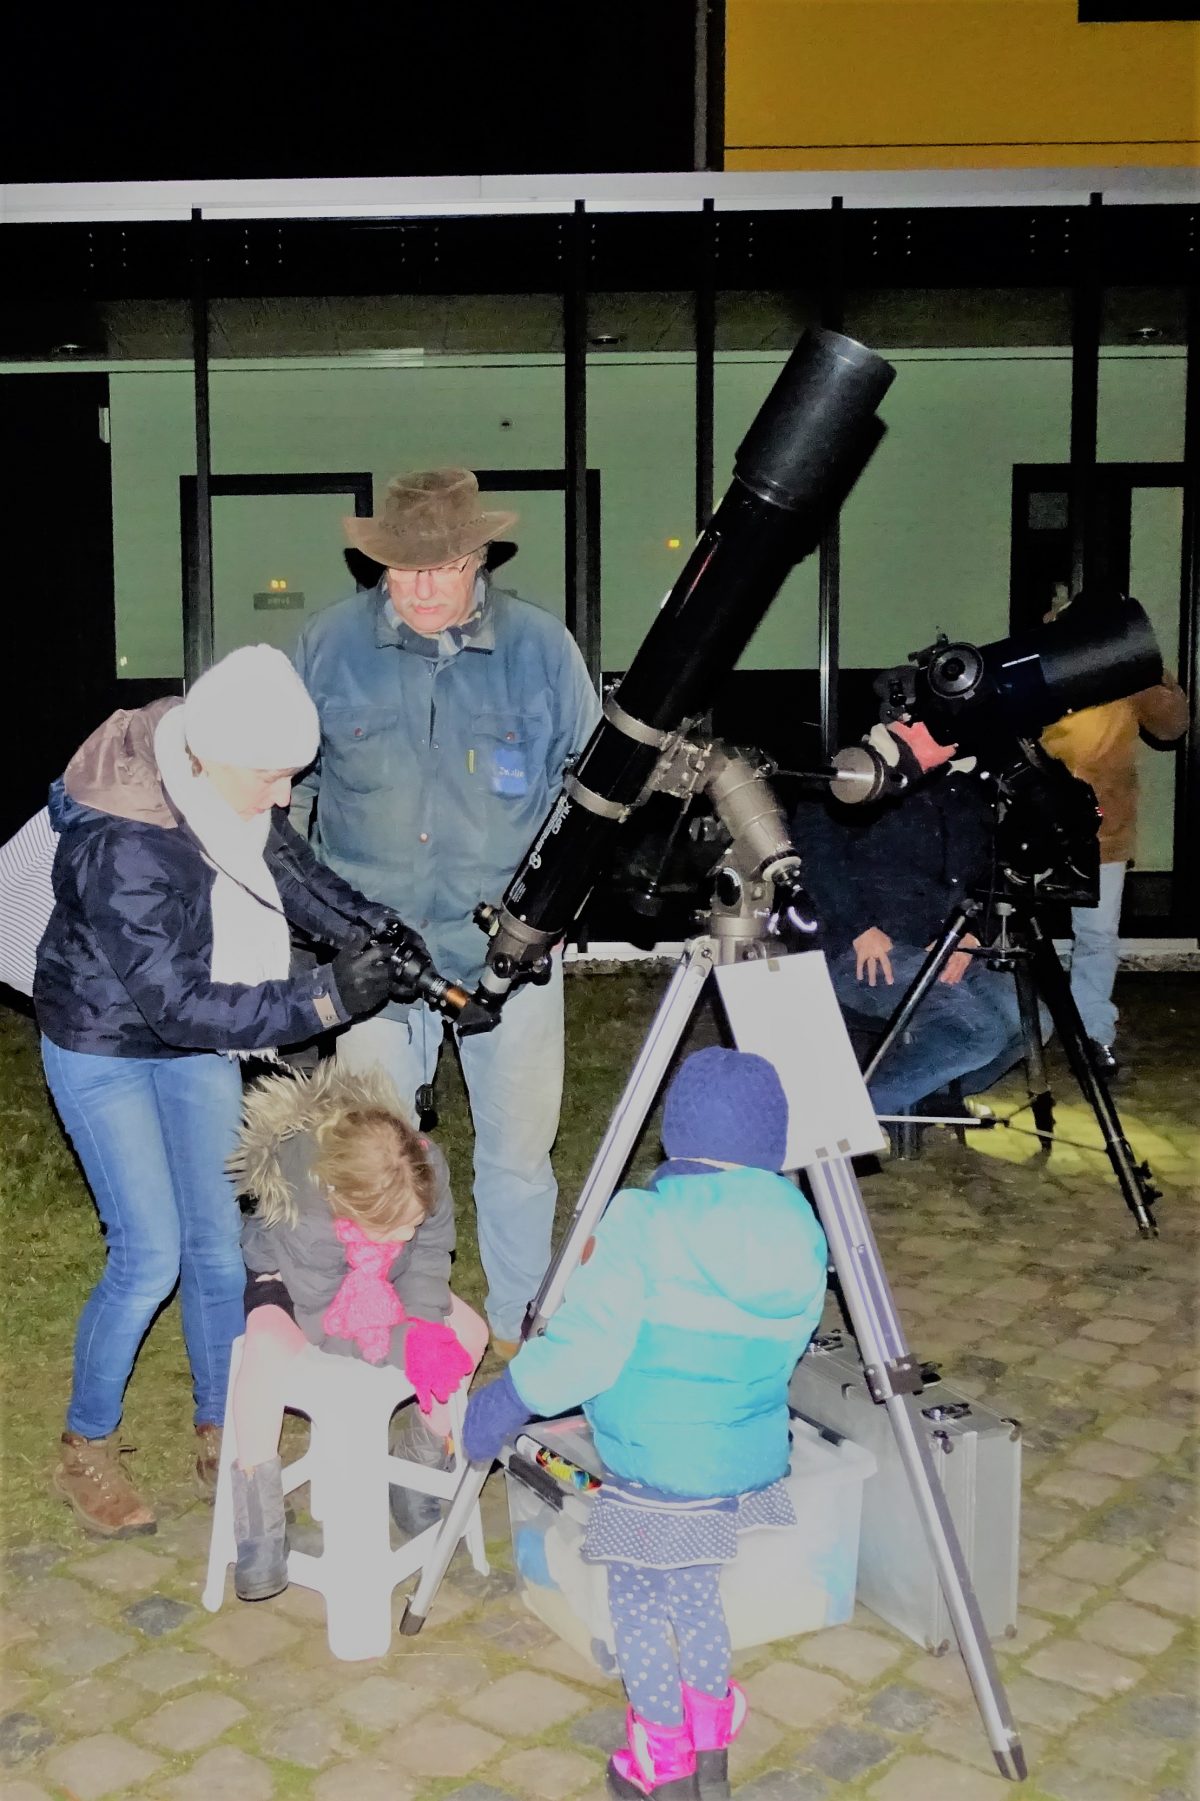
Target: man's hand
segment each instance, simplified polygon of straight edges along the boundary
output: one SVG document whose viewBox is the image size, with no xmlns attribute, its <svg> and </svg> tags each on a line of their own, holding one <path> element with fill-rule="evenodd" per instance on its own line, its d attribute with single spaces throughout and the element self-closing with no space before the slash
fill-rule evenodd
<svg viewBox="0 0 1200 1801">
<path fill-rule="evenodd" d="M 959 983 L 973 961 L 972 957 L 968 954 L 970 947 L 978 947 L 980 942 L 974 934 L 965 933 L 960 941 L 961 948 L 954 951 L 947 961 L 938 979 L 940 983 L 952 985 Z"/>
<path fill-rule="evenodd" d="M 905 745 L 923 774 L 949 761 L 955 756 L 958 748 L 956 744 L 945 745 L 934 739 L 922 721 L 908 723 L 901 721 L 888 726 L 888 730 Z"/>
<path fill-rule="evenodd" d="M 859 981 L 863 980 L 865 972 L 868 985 L 874 988 L 877 984 L 877 975 L 880 970 L 887 985 L 893 985 L 894 979 L 888 953 L 893 949 L 893 941 L 879 928 L 868 929 L 852 941 L 856 957 L 856 976 Z"/>
</svg>

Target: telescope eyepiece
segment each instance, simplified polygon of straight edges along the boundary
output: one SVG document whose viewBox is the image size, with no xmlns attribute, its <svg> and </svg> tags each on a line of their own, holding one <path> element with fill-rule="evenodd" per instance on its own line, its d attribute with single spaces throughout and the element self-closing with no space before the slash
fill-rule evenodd
<svg viewBox="0 0 1200 1801">
<path fill-rule="evenodd" d="M 926 677 L 930 690 L 937 698 L 945 700 L 960 700 L 968 698 L 977 691 L 985 676 L 984 658 L 978 648 L 966 643 L 952 643 L 941 648 L 930 661 L 926 669 Z"/>
</svg>

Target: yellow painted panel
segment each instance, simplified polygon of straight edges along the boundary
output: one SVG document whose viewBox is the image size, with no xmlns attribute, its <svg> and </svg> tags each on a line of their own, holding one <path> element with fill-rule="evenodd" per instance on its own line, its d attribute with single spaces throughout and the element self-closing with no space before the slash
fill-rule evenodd
<svg viewBox="0 0 1200 1801">
<path fill-rule="evenodd" d="M 1200 24 L 1183 22 L 1080 26 L 1075 0 L 728 0 L 726 72 L 727 168 L 1022 166 L 1041 164 L 1193 163 L 1200 160 Z"/>
<path fill-rule="evenodd" d="M 824 149 L 795 148 L 763 149 L 728 149 L 724 157 L 727 171 L 833 171 L 943 169 L 1158 167 L 1194 167 L 1200 165 L 1200 150 L 1195 143 L 1158 145 L 1108 143 L 1067 146 L 1039 144 L 997 147 L 990 145 L 920 148 L 891 146 Z"/>
</svg>

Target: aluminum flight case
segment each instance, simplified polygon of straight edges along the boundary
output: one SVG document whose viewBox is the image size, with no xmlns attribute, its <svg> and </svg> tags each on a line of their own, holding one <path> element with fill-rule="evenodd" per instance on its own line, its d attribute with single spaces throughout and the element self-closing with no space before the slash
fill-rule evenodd
<svg viewBox="0 0 1200 1801">
<path fill-rule="evenodd" d="M 953 1629 L 887 1412 L 871 1398 L 854 1341 L 837 1330 L 815 1339 L 795 1370 L 789 1389 L 789 1405 L 803 1418 L 869 1450 L 876 1458 L 877 1472 L 864 1490 L 858 1573 L 858 1598 L 866 1607 L 920 1645 L 939 1653 L 954 1643 Z M 995 1640 L 1016 1632 L 1019 1543 L 1021 1452 L 1020 1425 L 967 1398 L 930 1371 L 923 1392 L 907 1399 L 928 1439 L 988 1635 Z"/>
</svg>

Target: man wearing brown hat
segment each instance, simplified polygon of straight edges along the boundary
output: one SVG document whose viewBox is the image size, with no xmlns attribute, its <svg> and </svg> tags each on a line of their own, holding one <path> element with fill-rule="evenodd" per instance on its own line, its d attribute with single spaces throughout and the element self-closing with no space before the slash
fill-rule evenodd
<svg viewBox="0 0 1200 1801">
<path fill-rule="evenodd" d="M 566 760 L 583 748 L 600 715 L 598 702 L 575 642 L 552 615 L 491 584 L 485 567 L 488 545 L 515 524 L 516 514 L 484 509 L 475 476 L 460 468 L 396 476 L 378 516 L 344 520 L 350 542 L 384 567 L 378 586 L 322 611 L 302 633 L 295 661 L 321 715 L 321 752 L 312 773 L 296 787 L 292 819 L 336 870 L 421 933 L 439 970 L 472 985 L 482 970 L 487 942 L 471 917 L 479 900 L 499 898 L 560 785 Z M 562 974 L 557 956 L 551 982 L 513 994 L 495 1031 L 458 1044 L 475 1130 L 475 1194 L 490 1325 L 502 1350 L 517 1341 L 523 1313 L 548 1261 L 556 1186 L 549 1158 L 560 1110 L 563 1068 Z M 389 1007 L 339 1039 L 338 1060 L 355 1069 L 380 1063 L 406 1099 L 432 1078 L 443 1036 L 442 1020 L 419 1004 Z"/>
</svg>

